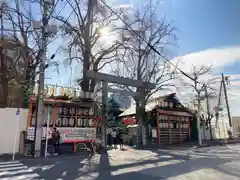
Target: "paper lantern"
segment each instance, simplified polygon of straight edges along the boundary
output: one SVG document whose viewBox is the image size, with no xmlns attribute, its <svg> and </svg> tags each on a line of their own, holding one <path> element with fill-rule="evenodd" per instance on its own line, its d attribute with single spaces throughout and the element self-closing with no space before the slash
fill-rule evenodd
<svg viewBox="0 0 240 180">
<path fill-rule="evenodd" d="M 54 93 L 55 91 L 53 87 L 50 87 L 49 90 L 49 94 L 50 96 L 54 96 Z"/>
<path fill-rule="evenodd" d="M 60 88 L 60 96 L 64 96 L 65 92 L 64 88 Z"/>
</svg>

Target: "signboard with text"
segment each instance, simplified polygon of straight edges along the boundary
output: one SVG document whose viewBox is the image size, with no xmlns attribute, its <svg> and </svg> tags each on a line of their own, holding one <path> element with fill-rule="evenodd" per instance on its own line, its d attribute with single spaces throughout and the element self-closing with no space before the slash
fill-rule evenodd
<svg viewBox="0 0 240 180">
<path fill-rule="evenodd" d="M 61 142 L 69 143 L 72 142 L 81 142 L 85 141 L 94 140 L 96 139 L 96 128 L 75 128 L 61 127 L 56 129 L 60 132 L 61 138 Z"/>
<path fill-rule="evenodd" d="M 60 134 L 60 142 L 63 143 L 67 143 L 80 142 L 96 140 L 96 128 L 76 128 L 64 127 L 60 127 L 56 129 L 58 130 Z M 27 139 L 29 140 L 33 140 L 34 138 L 34 127 L 29 127 L 27 133 Z M 46 127 L 43 127 L 42 138 L 43 139 L 45 139 L 46 135 Z M 51 137 L 51 127 L 48 131 L 48 139 L 52 138 Z"/>
</svg>

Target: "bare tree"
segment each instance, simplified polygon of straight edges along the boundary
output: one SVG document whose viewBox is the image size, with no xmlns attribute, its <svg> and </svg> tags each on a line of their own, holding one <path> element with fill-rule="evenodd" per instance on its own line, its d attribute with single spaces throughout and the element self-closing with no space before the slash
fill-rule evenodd
<svg viewBox="0 0 240 180">
<path fill-rule="evenodd" d="M 30 94 L 32 93 L 33 87 L 35 83 L 35 79 L 38 74 L 39 57 L 40 47 L 40 32 L 33 28 L 33 23 L 35 20 L 33 15 L 33 11 L 36 11 L 36 5 L 39 6 L 39 13 L 41 8 L 40 4 L 38 2 L 34 3 L 35 7 L 33 10 L 30 4 L 28 7 L 24 4 L 20 4 L 18 0 L 14 0 L 11 4 L 5 4 L 5 8 L 4 15 L 5 19 L 4 24 L 5 22 L 4 32 L 6 32 L 7 42 L 5 54 L 5 59 L 7 63 L 8 79 L 8 88 L 9 94 L 4 93 L 8 98 L 8 106 L 15 106 L 26 107 L 28 104 L 28 99 Z M 57 65 L 57 62 L 50 61 L 46 66 L 46 68 L 52 65 Z M 55 37 L 49 39 L 49 43 L 53 41 Z M 23 1 L 30 3 L 28 0 Z"/>
<path fill-rule="evenodd" d="M 67 47 L 66 49 L 69 55 L 68 62 L 70 65 L 74 60 L 82 64 L 82 67 L 79 71 L 84 75 L 77 80 L 83 91 L 94 92 L 96 87 L 97 82 L 94 80 L 89 80 L 86 76 L 86 72 L 89 70 L 96 71 L 102 71 L 106 66 L 115 61 L 115 56 L 116 50 L 122 46 L 123 42 L 121 36 L 119 36 L 120 31 L 121 23 L 117 17 L 111 12 L 98 0 L 80 1 L 82 0 L 67 0 L 67 5 L 70 9 L 70 13 L 66 16 L 56 16 L 55 18 L 61 22 L 64 26 L 63 31 L 63 36 L 68 38 L 68 41 L 66 41 Z M 123 9 L 117 12 L 121 17 Z"/>
<path fill-rule="evenodd" d="M 151 82 L 156 83 L 156 88 L 153 90 L 148 90 L 144 92 L 145 99 L 134 98 L 136 103 L 136 114 L 140 125 L 139 136 L 141 136 L 141 130 L 144 130 L 143 121 L 145 114 L 145 106 L 149 98 L 154 94 L 160 91 L 165 90 L 171 90 L 171 88 L 175 88 L 175 85 L 171 82 L 175 77 L 175 70 L 168 62 L 168 60 L 165 56 L 169 46 L 175 45 L 176 37 L 174 32 L 176 29 L 164 19 L 158 17 L 157 12 L 158 2 L 155 3 L 151 0 L 141 8 L 134 10 L 128 14 L 125 14 L 125 19 L 127 23 L 124 30 L 124 34 L 125 38 L 128 37 L 127 45 L 125 45 L 125 49 L 121 49 L 117 52 L 118 58 L 118 62 L 116 70 L 113 72 L 119 76 L 127 77 L 141 81 L 147 82 Z M 119 86 L 119 87 L 128 89 L 129 91 L 141 93 L 142 89 L 140 88 L 135 88 L 123 86 Z M 154 49 L 158 51 L 160 53 L 156 53 Z"/>
<path fill-rule="evenodd" d="M 211 126 L 211 121 L 214 116 L 214 109 L 210 107 L 210 105 L 209 101 L 214 99 L 216 96 L 216 89 L 213 87 L 216 79 L 212 79 L 207 77 L 211 71 L 211 66 L 202 66 L 198 68 L 195 66 L 193 66 L 190 75 L 194 81 L 188 82 L 184 82 L 184 85 L 192 88 L 194 93 L 192 101 L 194 105 L 195 106 L 199 106 L 200 110 L 199 114 L 203 114 L 200 116 L 203 121 L 202 125 L 206 127 L 210 128 L 210 134 L 212 140 L 212 136 L 213 138 Z M 205 104 L 205 100 L 206 102 L 206 107 Z"/>
<path fill-rule="evenodd" d="M 118 51 L 118 68 L 114 71 L 116 75 L 122 76 L 126 76 L 133 79 L 146 82 L 151 82 L 156 83 L 156 89 L 146 92 L 145 104 L 147 101 L 153 94 L 162 90 L 170 89 L 175 86 L 171 81 L 175 75 L 175 69 L 171 67 L 167 60 L 165 56 L 165 52 L 169 45 L 174 45 L 170 38 L 175 41 L 176 37 L 174 33 L 175 28 L 168 24 L 164 19 L 160 19 L 157 17 L 156 10 L 157 4 L 152 4 L 152 1 L 145 5 L 140 9 L 136 10 L 133 14 L 129 15 L 127 21 L 130 25 L 124 29 L 125 33 L 128 33 L 129 38 L 125 50 Z M 136 92 L 140 92 L 140 88 L 121 87 Z M 162 54 L 160 55 L 155 52 L 152 47 Z"/>
</svg>

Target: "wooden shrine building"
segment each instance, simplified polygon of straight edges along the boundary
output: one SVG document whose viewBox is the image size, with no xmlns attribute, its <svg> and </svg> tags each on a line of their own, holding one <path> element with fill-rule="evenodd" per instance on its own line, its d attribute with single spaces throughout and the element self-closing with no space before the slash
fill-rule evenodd
<svg viewBox="0 0 240 180">
<path fill-rule="evenodd" d="M 147 104 L 145 108 L 147 116 L 144 121 L 147 126 L 147 135 L 148 143 L 161 144 L 170 144 L 181 143 L 190 140 L 190 123 L 192 116 L 188 109 L 183 106 L 177 98 L 175 93 L 159 97 L 152 100 Z M 134 128 L 139 123 L 135 117 L 135 106 L 126 110 L 122 114 L 118 115 L 123 118 L 123 123 L 127 125 L 135 125 Z"/>
</svg>

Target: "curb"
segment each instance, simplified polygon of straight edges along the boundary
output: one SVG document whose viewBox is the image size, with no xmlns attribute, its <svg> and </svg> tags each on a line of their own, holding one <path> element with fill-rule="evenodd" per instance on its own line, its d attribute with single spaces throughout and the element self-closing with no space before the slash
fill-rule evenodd
<svg viewBox="0 0 240 180">
<path fill-rule="evenodd" d="M 154 150 L 161 149 L 170 150 L 182 148 L 185 149 L 196 147 L 194 148 L 199 148 L 219 146 L 225 146 L 229 144 L 236 144 L 240 143 L 240 139 L 234 139 L 230 140 L 226 140 L 226 143 L 224 140 L 218 141 L 216 141 L 212 140 L 214 141 L 207 143 L 209 142 L 203 143 L 200 147 L 197 142 L 190 143 L 178 145 L 160 145 L 148 146 L 141 148 L 136 148 L 136 150 L 152 150 L 156 149 Z M 211 141 L 210 139 L 209 141 Z M 133 149 L 135 149 L 134 147 Z"/>
<path fill-rule="evenodd" d="M 82 158 L 86 157 L 87 159 L 87 156 L 85 155 L 74 154 L 71 154 L 67 155 L 62 155 L 46 157 L 47 158 L 43 157 L 34 157 L 30 156 L 18 155 L 18 156 L 16 155 L 14 160 L 17 161 L 43 161 L 47 160 L 45 161 L 52 160 L 62 160 L 66 159 L 70 157 L 75 157 Z M 0 162 L 3 161 L 12 161 L 12 155 L 0 155 Z"/>
<path fill-rule="evenodd" d="M 227 141 L 217 142 L 216 142 L 212 144 L 204 144 L 200 146 L 199 145 L 195 145 L 199 148 L 204 147 L 219 146 L 231 144 L 235 144 L 240 143 L 240 140 L 229 140 L 231 141 L 225 140 Z"/>
</svg>

